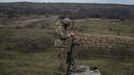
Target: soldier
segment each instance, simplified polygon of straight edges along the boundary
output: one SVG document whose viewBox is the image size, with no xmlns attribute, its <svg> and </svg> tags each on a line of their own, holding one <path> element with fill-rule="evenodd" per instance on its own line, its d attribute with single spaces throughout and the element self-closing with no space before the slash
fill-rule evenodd
<svg viewBox="0 0 134 75">
<path fill-rule="evenodd" d="M 68 27 L 72 25 L 72 20 L 69 18 L 64 17 L 66 16 L 60 16 L 59 19 L 61 19 L 57 22 L 56 23 L 56 28 L 55 39 L 56 37 L 55 43 L 55 47 L 56 47 L 58 51 L 57 55 L 58 61 L 57 59 L 58 63 L 57 62 L 58 66 L 58 70 L 61 72 L 64 72 L 65 73 L 67 68 L 66 63 L 66 53 L 67 55 L 66 51 L 67 52 L 66 48 L 67 50 L 67 45 L 65 44 L 67 40 L 68 39 L 72 36 L 74 36 L 74 33 L 72 32 L 69 33 L 68 31 Z"/>
</svg>

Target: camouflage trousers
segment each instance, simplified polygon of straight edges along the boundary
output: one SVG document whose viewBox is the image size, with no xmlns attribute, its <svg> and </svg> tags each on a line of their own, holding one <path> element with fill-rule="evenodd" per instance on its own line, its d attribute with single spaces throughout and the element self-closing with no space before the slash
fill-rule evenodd
<svg viewBox="0 0 134 75">
<path fill-rule="evenodd" d="M 57 53 L 58 51 L 57 56 L 57 68 L 59 72 L 66 73 L 67 68 L 66 61 L 67 53 L 65 52 L 67 52 L 65 48 L 61 47 L 62 48 L 57 48 Z"/>
</svg>

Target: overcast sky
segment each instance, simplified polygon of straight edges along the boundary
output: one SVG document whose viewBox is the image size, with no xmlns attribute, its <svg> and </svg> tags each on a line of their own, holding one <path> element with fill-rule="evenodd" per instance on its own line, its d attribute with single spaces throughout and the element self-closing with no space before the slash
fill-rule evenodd
<svg viewBox="0 0 134 75">
<path fill-rule="evenodd" d="M 25 2 L 23 1 L 32 2 L 67 2 L 80 3 L 110 3 L 123 4 L 129 4 L 134 5 L 134 0 L 0 0 L 0 2 Z"/>
</svg>

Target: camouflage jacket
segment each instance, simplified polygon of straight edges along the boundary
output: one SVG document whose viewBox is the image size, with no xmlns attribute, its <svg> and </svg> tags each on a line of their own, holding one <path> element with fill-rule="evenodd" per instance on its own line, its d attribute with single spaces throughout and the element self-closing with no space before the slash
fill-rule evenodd
<svg viewBox="0 0 134 75">
<path fill-rule="evenodd" d="M 68 23 L 72 21 L 68 19 L 65 19 L 57 22 L 56 21 L 56 26 L 55 39 L 55 47 L 65 47 L 65 42 L 68 37 L 69 39 L 69 33 L 65 28 L 64 26 L 66 22 L 68 26 L 70 24 L 72 23 Z"/>
</svg>

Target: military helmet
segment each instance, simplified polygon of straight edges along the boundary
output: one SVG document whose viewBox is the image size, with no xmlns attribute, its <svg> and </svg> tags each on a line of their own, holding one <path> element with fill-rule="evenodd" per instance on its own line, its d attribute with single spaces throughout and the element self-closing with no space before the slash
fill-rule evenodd
<svg viewBox="0 0 134 75">
<path fill-rule="evenodd" d="M 65 18 L 60 22 L 63 23 L 65 25 L 71 25 L 72 24 L 72 20 L 69 18 Z"/>
</svg>

